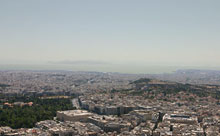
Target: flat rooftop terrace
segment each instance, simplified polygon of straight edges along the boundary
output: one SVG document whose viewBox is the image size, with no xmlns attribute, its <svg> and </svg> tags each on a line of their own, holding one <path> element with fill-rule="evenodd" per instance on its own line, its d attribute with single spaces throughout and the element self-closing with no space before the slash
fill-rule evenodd
<svg viewBox="0 0 220 136">
<path fill-rule="evenodd" d="M 89 115 L 93 115 L 93 114 L 85 110 L 70 110 L 66 111 L 59 111 L 56 113 L 64 114 L 68 116 L 78 116 Z"/>
</svg>

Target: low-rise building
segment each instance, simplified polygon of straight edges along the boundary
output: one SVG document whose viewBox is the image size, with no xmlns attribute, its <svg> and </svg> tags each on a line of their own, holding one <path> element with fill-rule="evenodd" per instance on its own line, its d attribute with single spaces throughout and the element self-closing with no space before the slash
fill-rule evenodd
<svg viewBox="0 0 220 136">
<path fill-rule="evenodd" d="M 89 111 L 81 110 L 71 110 L 67 111 L 57 111 L 57 119 L 61 121 L 74 121 L 72 122 L 79 121 L 85 121 L 83 122 L 87 121 L 87 118 L 92 116 L 94 114 L 87 112 Z"/>
<path fill-rule="evenodd" d="M 170 121 L 172 123 L 188 124 L 197 124 L 198 122 L 198 121 L 197 117 L 185 115 L 177 114 L 165 114 L 163 118 L 163 121 Z"/>
</svg>

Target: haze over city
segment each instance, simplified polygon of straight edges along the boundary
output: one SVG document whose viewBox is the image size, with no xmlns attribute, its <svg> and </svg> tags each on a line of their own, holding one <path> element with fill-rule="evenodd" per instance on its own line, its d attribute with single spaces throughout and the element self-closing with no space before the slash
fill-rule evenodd
<svg viewBox="0 0 220 136">
<path fill-rule="evenodd" d="M 206 1 L 208 0 L 185 0 L 181 1 L 171 0 L 153 0 L 155 1 L 141 0 L 136 1 L 130 0 L 113 0 L 109 1 L 97 0 L 90 1 L 90 0 L 81 1 L 69 0 L 62 1 L 56 0 L 42 0 L 32 1 L 24 0 L 14 1 L 2 0 L 0 3 L 0 60 L 1 69 L 54 69 L 65 70 L 115 72 L 134 73 L 169 72 L 178 69 L 192 68 L 195 69 L 211 69 L 220 70 L 220 45 L 219 37 L 220 33 L 220 9 L 219 7 L 220 1 L 216 0 Z"/>
</svg>

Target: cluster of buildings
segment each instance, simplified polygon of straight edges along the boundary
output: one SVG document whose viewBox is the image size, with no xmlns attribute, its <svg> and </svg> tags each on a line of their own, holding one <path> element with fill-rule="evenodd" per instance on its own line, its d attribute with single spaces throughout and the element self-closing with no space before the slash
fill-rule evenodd
<svg viewBox="0 0 220 136">
<path fill-rule="evenodd" d="M 154 99 L 147 99 L 143 96 L 136 96 L 126 95 L 122 93 L 116 93 L 113 95 L 112 93 L 86 94 L 78 97 L 78 101 L 81 108 L 93 114 L 93 115 L 88 117 L 87 121 L 99 127 L 104 131 L 107 117 L 111 117 L 114 122 L 114 126 L 112 129 L 120 135 L 131 135 L 168 136 L 168 135 L 175 136 L 188 135 L 197 136 L 220 135 L 220 117 L 218 113 L 219 109 L 218 101 L 210 97 L 205 98 L 208 100 L 201 101 L 199 98 L 192 102 L 186 101 L 187 96 L 182 92 L 176 95 L 182 95 L 182 100 L 181 98 L 173 102 Z M 126 124 L 124 128 L 116 123 L 122 124 Z M 176 96 L 169 95 L 170 99 L 171 98 Z M 129 109 L 126 113 L 124 109 Z M 120 119 L 124 122 L 127 123 L 120 122 Z M 119 129 L 113 129 L 115 127 Z M 119 118 L 119 119 L 113 119 L 114 118 Z"/>
<path fill-rule="evenodd" d="M 8 127 L 0 127 L 0 135 L 9 136 L 95 136 L 104 134 L 104 131 L 102 130 L 98 127 L 90 123 L 75 122 L 71 122 L 67 121 L 66 122 L 62 122 L 51 120 L 46 120 L 44 121 L 43 121 L 36 123 L 36 127 L 32 128 L 10 129 L 12 128 Z"/>
<path fill-rule="evenodd" d="M 47 120 L 36 123 L 36 127 L 29 129 L 23 129 L 25 128 L 15 130 L 8 127 L 0 127 L 0 133 L 7 136 L 12 135 L 16 136 L 23 135 L 37 135 L 46 136 L 44 135 L 53 136 L 55 135 L 60 136 L 71 136 L 75 135 L 80 136 L 135 136 L 133 135 L 144 136 L 220 136 L 220 124 L 218 118 L 209 117 L 203 118 L 200 122 L 198 116 L 193 113 L 177 111 L 170 113 L 163 113 L 147 109 L 143 109 L 141 110 L 133 110 L 127 114 L 123 114 L 119 116 L 115 115 L 101 115 L 91 112 L 84 110 L 57 111 L 57 115 L 55 120 Z"/>
<path fill-rule="evenodd" d="M 44 96 L 45 95 L 49 96 L 50 95 L 70 95 L 78 93 L 79 94 L 86 92 L 105 90 L 110 90 L 113 88 L 126 88 L 129 82 L 138 78 L 141 75 L 136 75 L 122 74 L 112 73 L 90 72 L 83 72 L 61 71 L 0 71 L 0 92 L 6 95 L 10 95 L 19 94 Z"/>
<path fill-rule="evenodd" d="M 56 94 L 69 97 L 72 94 L 76 94 L 77 98 L 72 99 L 72 103 L 76 110 L 64 111 L 57 111 L 56 119 L 37 122 L 34 128 L 29 128 L 13 129 L 4 126 L 0 127 L 0 135 L 16 136 L 25 135 L 30 136 L 34 135 L 39 136 L 68 136 L 72 135 L 81 136 L 167 136 L 220 136 L 220 101 L 216 98 L 209 96 L 199 96 L 194 93 L 179 90 L 174 93 L 164 93 L 163 89 L 170 90 L 181 89 L 181 87 L 189 87 L 189 85 L 181 84 L 177 84 L 174 82 L 164 82 L 156 80 L 152 80 L 147 85 L 146 82 L 134 84 L 131 83 L 140 76 L 138 75 L 128 75 L 109 73 L 85 72 L 20 72 L 0 72 L 0 83 L 6 85 L 0 88 L 0 92 L 13 93 L 32 93 L 39 94 L 42 99 L 56 97 Z M 196 85 L 189 91 L 203 91 L 203 89 L 218 91 L 220 88 L 219 86 L 204 85 L 197 87 Z M 4 103 L 7 105 L 31 105 L 31 103 Z"/>
</svg>

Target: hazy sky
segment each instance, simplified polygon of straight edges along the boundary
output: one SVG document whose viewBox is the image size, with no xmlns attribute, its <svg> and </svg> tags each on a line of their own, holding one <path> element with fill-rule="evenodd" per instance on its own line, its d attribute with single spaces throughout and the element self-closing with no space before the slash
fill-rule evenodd
<svg viewBox="0 0 220 136">
<path fill-rule="evenodd" d="M 0 64 L 37 64 L 51 62 L 87 62 L 91 61 L 97 63 L 119 63 L 144 65 L 179 66 L 207 66 L 220 67 L 220 0 L 0 0 Z"/>
</svg>

